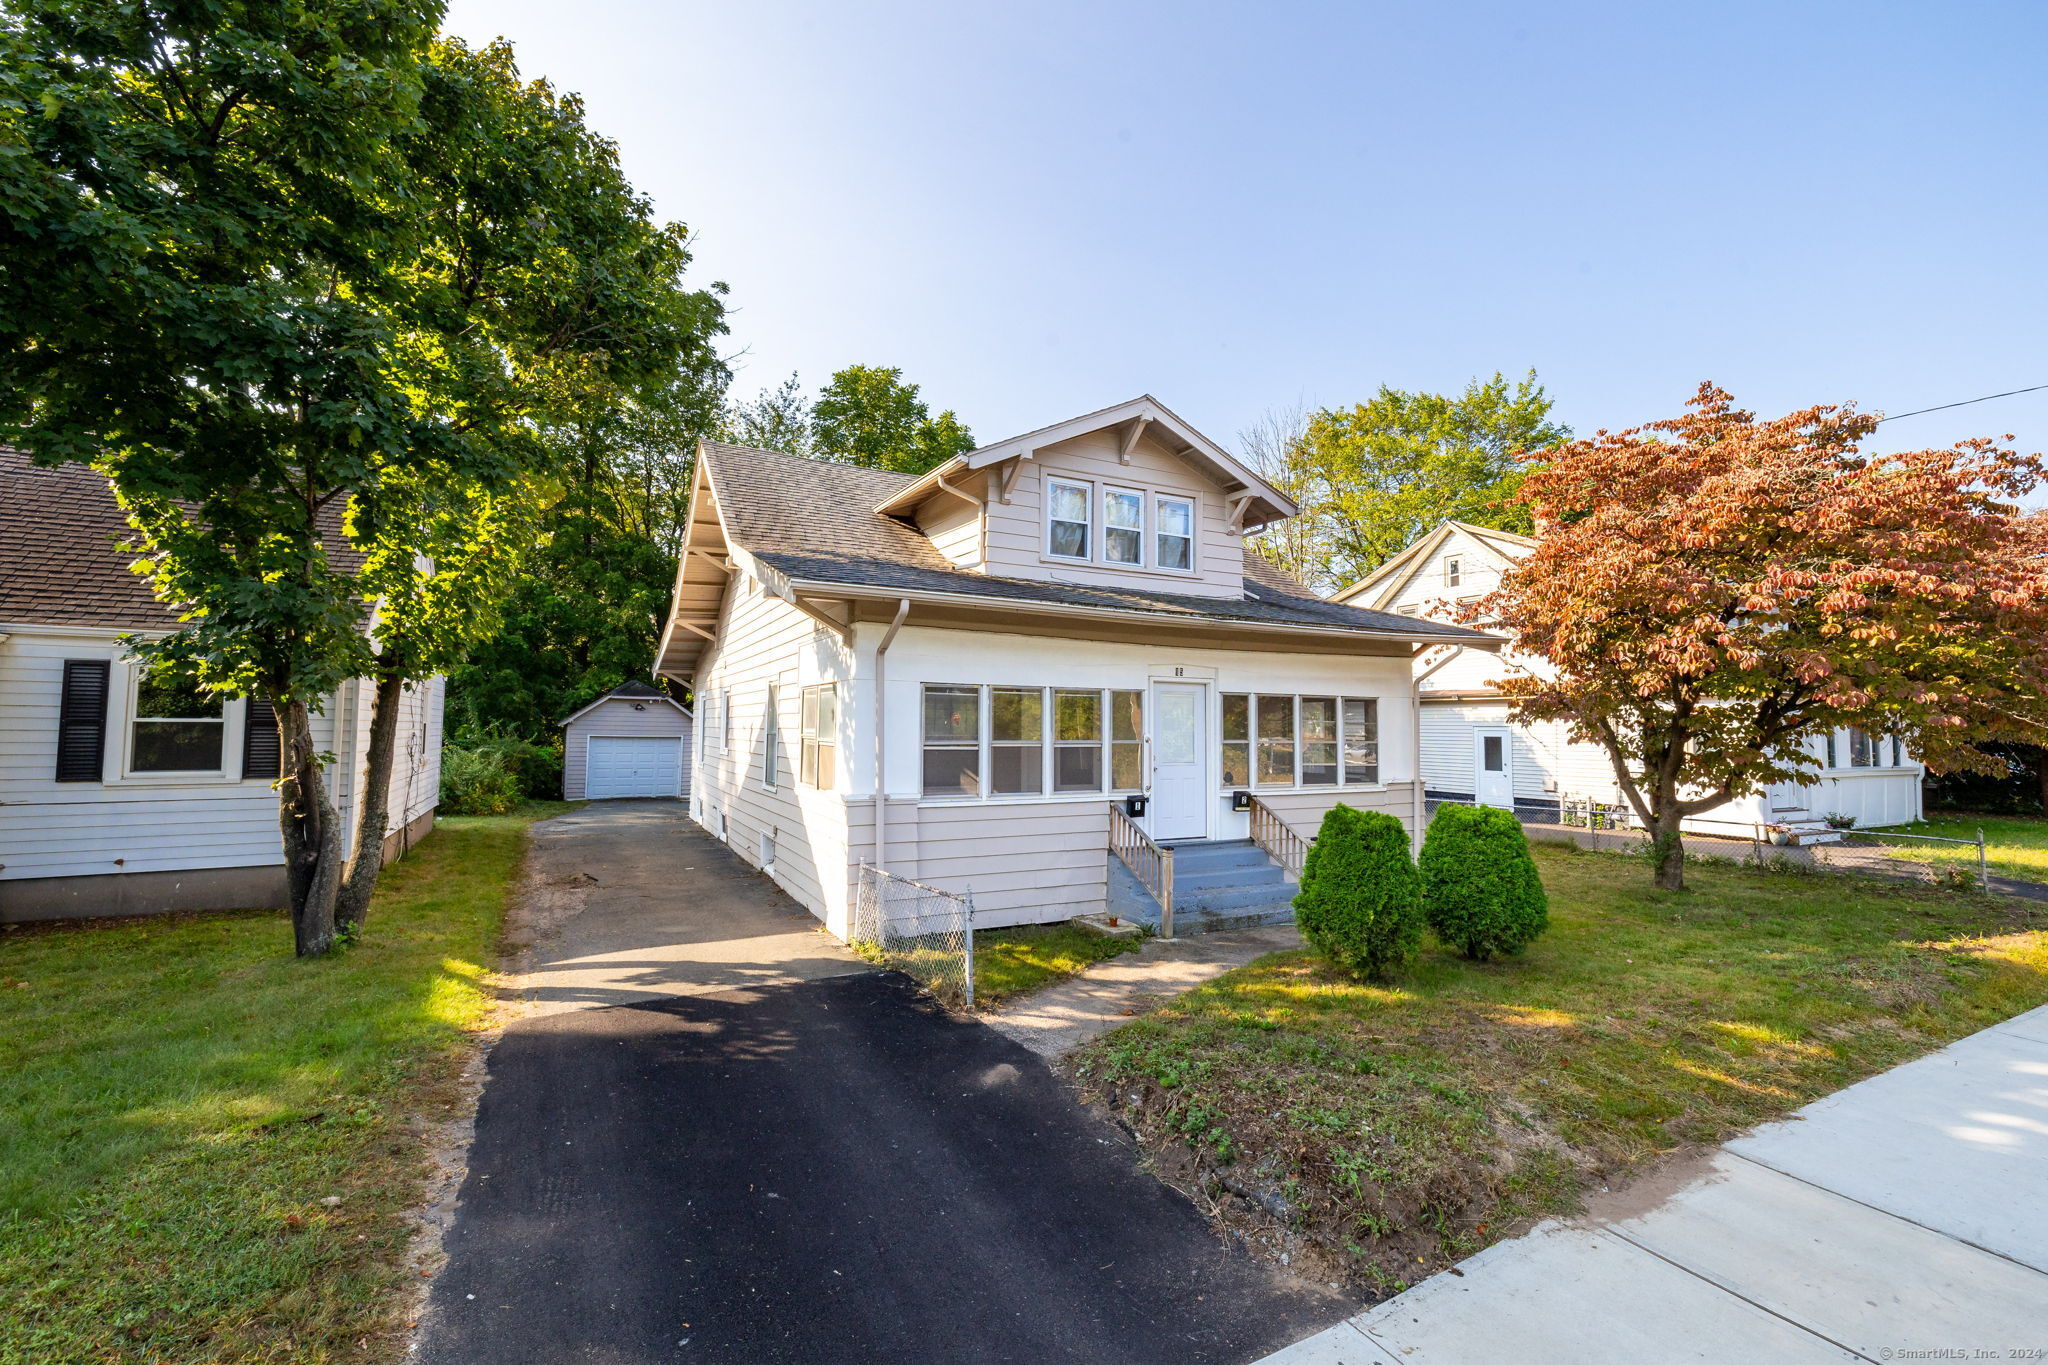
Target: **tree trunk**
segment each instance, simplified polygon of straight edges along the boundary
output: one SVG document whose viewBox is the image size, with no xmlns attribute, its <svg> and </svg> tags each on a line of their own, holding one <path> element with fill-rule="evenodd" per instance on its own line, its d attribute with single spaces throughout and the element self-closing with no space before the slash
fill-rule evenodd
<svg viewBox="0 0 2048 1365">
<path fill-rule="evenodd" d="M 396 738 L 404 692 L 404 682 L 401 671 L 387 667 L 377 674 L 363 787 L 358 804 L 355 847 L 336 904 L 336 929 L 346 935 L 362 925 L 383 864 L 384 833 L 389 819 L 389 787 L 395 759 Z"/>
<path fill-rule="evenodd" d="M 1651 830 L 1652 842 L 1651 855 L 1654 861 L 1656 885 L 1663 890 L 1684 891 L 1684 851 L 1680 822 L 1682 818 L 1676 791 L 1658 791 Z"/>
<path fill-rule="evenodd" d="M 308 710 L 301 700 L 283 704 L 272 701 L 279 723 L 282 780 L 279 785 L 280 817 L 297 956 L 321 956 L 333 946 L 335 932 L 334 916 L 341 861 L 340 828 L 325 788 L 319 755 L 313 743 Z"/>
</svg>

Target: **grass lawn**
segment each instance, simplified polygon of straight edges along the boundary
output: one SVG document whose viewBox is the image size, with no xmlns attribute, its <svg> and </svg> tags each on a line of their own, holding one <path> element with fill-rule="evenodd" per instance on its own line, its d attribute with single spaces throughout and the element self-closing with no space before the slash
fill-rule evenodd
<svg viewBox="0 0 2048 1365">
<path fill-rule="evenodd" d="M 1351 981 L 1306 952 L 1274 955 L 1227 975 L 1084 1048 L 1073 1063 L 1090 1095 L 1132 1123 L 1164 1176 L 1213 1197 L 1220 1216 L 1299 1268 L 1391 1293 L 1545 1214 L 1572 1209 L 1588 1184 L 1625 1177 L 1651 1157 L 1713 1142 L 2048 1000 L 2048 911 L 2020 901 L 1845 877 L 1802 876 L 1717 866 L 1688 868 L 1689 892 L 1659 893 L 1638 859 L 1543 845 L 1535 853 L 1551 899 L 1551 930 L 1520 960 L 1474 964 L 1432 943 L 1410 974 L 1385 986 Z"/>
<path fill-rule="evenodd" d="M 1985 861 L 1991 874 L 2048 883 L 2048 819 L 2037 817 L 1940 815 L 1930 819 L 1877 830 L 1974 840 L 1980 827 L 1986 840 Z M 1892 855 L 1917 861 L 1964 865 L 1973 875 L 1976 868 L 1976 848 L 1937 845 L 1917 846 L 1904 841 L 1891 850 Z"/>
<path fill-rule="evenodd" d="M 447 1106 L 470 1033 L 486 1024 L 493 1000 L 486 977 L 529 822 L 565 807 L 547 806 L 497 818 L 450 818 L 382 878 L 363 943 L 323 961 L 295 961 L 288 918 L 279 912 L 227 913 L 12 931 L 0 936 L 0 1205 L 0 1362 L 356 1361 L 394 1357 L 398 1349 L 391 1313 L 408 1231 L 398 1216 L 418 1198 L 424 1165 L 408 1119 Z"/>
<path fill-rule="evenodd" d="M 975 932 L 975 976 L 977 1008 L 987 1008 L 1139 947 L 1143 939 L 1121 939 L 1092 934 L 1065 924 L 1055 924 Z"/>
</svg>

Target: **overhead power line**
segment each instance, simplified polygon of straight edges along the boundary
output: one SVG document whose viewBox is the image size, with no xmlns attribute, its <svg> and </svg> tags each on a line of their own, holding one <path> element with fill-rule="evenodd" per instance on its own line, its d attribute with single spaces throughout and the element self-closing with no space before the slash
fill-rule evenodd
<svg viewBox="0 0 2048 1365">
<path fill-rule="evenodd" d="M 2005 397 L 2048 389 L 2048 383 L 2024 388 L 1902 413 L 1890 414 L 1880 419 L 1879 423 L 1979 403 Z"/>
</svg>

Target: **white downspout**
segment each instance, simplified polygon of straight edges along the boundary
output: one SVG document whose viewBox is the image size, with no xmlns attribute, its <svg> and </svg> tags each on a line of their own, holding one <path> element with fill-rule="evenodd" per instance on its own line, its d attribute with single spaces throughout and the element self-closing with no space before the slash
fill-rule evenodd
<svg viewBox="0 0 2048 1365">
<path fill-rule="evenodd" d="M 1411 750 L 1413 769 L 1411 833 L 1411 854 L 1420 857 L 1424 827 L 1424 784 L 1421 763 L 1420 691 L 1424 682 L 1463 653 L 1465 646 L 1452 646 L 1451 652 L 1423 671 L 1413 675 L 1411 683 Z"/>
<path fill-rule="evenodd" d="M 874 750 L 872 783 L 874 810 L 874 865 L 878 871 L 886 871 L 886 789 L 885 778 L 886 654 L 907 616 L 910 606 L 910 599 L 900 599 L 894 617 L 877 647 L 874 662 L 875 711 L 874 718 Z"/>
</svg>

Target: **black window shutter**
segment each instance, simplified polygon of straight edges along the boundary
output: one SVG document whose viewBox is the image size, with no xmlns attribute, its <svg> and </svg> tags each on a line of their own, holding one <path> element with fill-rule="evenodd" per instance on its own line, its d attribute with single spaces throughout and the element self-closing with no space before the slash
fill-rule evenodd
<svg viewBox="0 0 2048 1365">
<path fill-rule="evenodd" d="M 242 779 L 274 780 L 280 776 L 280 741 L 273 707 L 266 699 L 250 698 L 246 704 L 242 765 Z"/>
<path fill-rule="evenodd" d="M 106 717 L 110 681 L 110 660 L 66 660 L 63 667 L 55 779 L 59 782 L 100 782 L 103 778 Z"/>
</svg>

